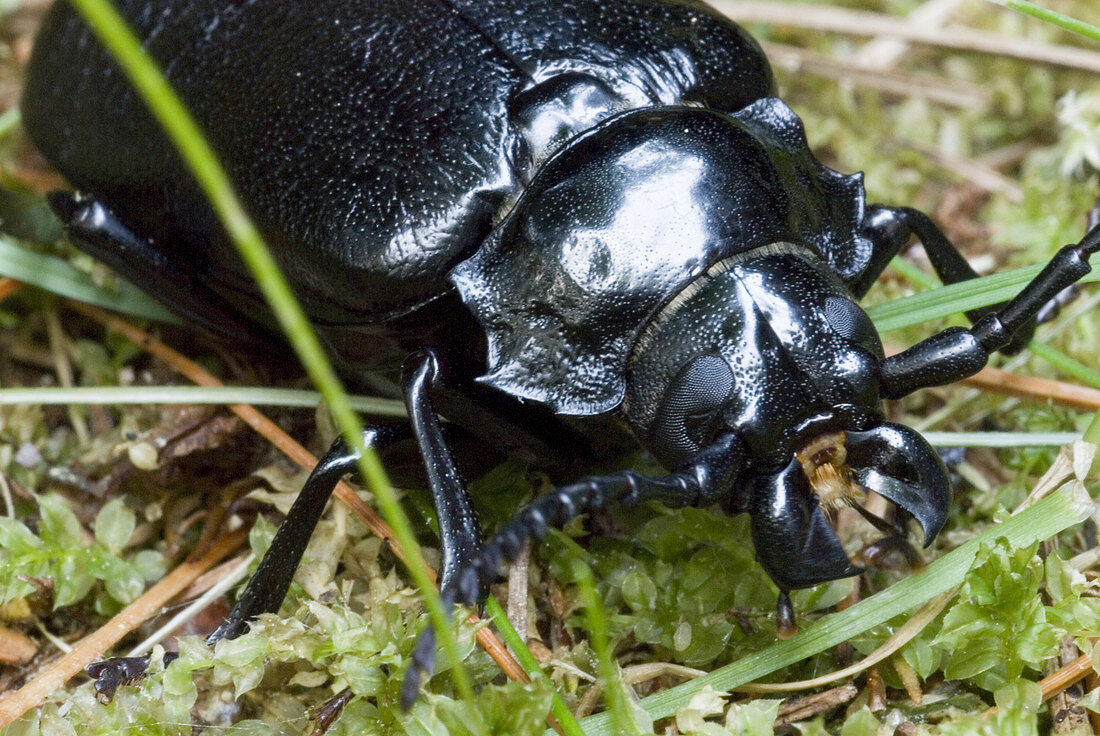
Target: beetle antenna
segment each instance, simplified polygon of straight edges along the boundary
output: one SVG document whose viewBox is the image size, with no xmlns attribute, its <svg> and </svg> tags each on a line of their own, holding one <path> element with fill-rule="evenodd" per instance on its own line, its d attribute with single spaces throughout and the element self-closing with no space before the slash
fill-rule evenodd
<svg viewBox="0 0 1100 736">
<path fill-rule="evenodd" d="M 744 446 L 736 434 L 729 432 L 690 462 L 667 477 L 658 478 L 627 471 L 607 476 L 588 478 L 535 499 L 523 509 L 483 546 L 479 554 L 467 565 L 456 571 L 453 584 L 440 593 L 448 612 L 456 601 L 472 606 L 480 602 L 487 586 L 501 577 L 501 566 L 517 557 L 528 540 L 543 538 L 551 526 L 560 527 L 576 516 L 603 508 L 612 503 L 632 504 L 653 500 L 675 507 L 702 505 L 716 501 L 720 489 L 727 486 L 730 469 L 739 465 Z M 401 707 L 407 711 L 415 701 L 419 690 L 421 673 L 430 673 L 434 667 L 435 641 L 433 629 L 429 626 L 419 636 L 412 655 L 412 663 L 406 673 L 401 692 Z"/>
<path fill-rule="evenodd" d="M 411 657 L 412 661 L 403 679 L 400 694 L 400 705 L 403 711 L 408 712 L 418 697 L 422 673 L 430 676 L 434 669 L 435 661 L 436 640 L 434 626 L 430 621 L 417 638 Z M 442 590 L 440 596 L 445 612 L 449 617 L 453 609 L 455 601 L 453 591 L 449 590 Z"/>
</svg>

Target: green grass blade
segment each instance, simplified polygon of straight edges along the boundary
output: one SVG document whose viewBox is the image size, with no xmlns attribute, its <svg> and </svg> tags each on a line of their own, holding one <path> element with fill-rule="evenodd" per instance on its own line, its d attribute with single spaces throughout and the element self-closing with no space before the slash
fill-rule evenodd
<svg viewBox="0 0 1100 736">
<path fill-rule="evenodd" d="M 495 597 L 491 596 L 485 602 L 485 609 L 493 621 L 501 636 L 532 681 L 544 681 L 552 692 L 551 711 L 565 736 L 584 736 L 584 732 L 557 691 L 550 683 L 549 679 L 533 656 L 522 638 L 515 630 L 503 609 Z"/>
<path fill-rule="evenodd" d="M 628 734 L 641 736 L 638 728 L 628 709 L 621 680 L 620 673 L 610 646 L 607 621 L 591 569 L 583 561 L 578 560 L 574 561 L 574 575 L 578 582 L 578 587 L 585 614 L 588 632 L 592 646 L 597 656 L 599 670 L 603 686 L 603 697 L 609 708 L 605 714 L 608 718 L 608 725 L 617 736 Z"/>
<path fill-rule="evenodd" d="M 880 333 L 905 328 L 931 320 L 1010 300 L 1045 267 L 1038 265 L 990 275 L 964 282 L 947 285 L 868 308 L 867 312 Z M 1081 284 L 1100 281 L 1100 271 L 1094 271 L 1077 282 Z"/>
<path fill-rule="evenodd" d="M 406 557 L 410 574 L 420 589 L 433 624 L 454 666 L 452 675 L 462 696 L 473 698 L 473 690 L 459 656 L 450 620 L 437 594 L 409 522 L 400 505 L 377 457 L 364 445 L 361 426 L 348 401 L 347 396 L 287 282 L 233 190 L 227 176 L 192 117 L 109 0 L 69 0 L 114 57 L 182 155 L 257 282 L 279 324 L 314 383 L 327 402 L 335 422 L 351 448 L 360 452 L 362 473 Z"/>
<path fill-rule="evenodd" d="M 1034 4 L 1026 0 L 991 0 L 989 1 L 1051 24 L 1070 32 L 1095 41 L 1100 42 L 1100 28 L 1060 13 Z"/>
<path fill-rule="evenodd" d="M 1029 351 L 1050 363 L 1063 373 L 1072 376 L 1078 380 L 1095 388 L 1100 388 L 1100 372 L 1075 360 L 1067 355 L 1056 349 L 1033 340 L 1028 347 Z"/>
<path fill-rule="evenodd" d="M 924 571 L 913 575 L 844 611 L 829 615 L 805 627 L 795 636 L 699 678 L 643 699 L 638 703 L 655 719 L 669 717 L 688 703 L 691 697 L 706 685 L 724 691 L 758 680 L 782 668 L 828 649 L 922 604 L 962 582 L 980 546 L 1003 536 L 1012 546 L 1021 547 L 1046 539 L 1089 517 L 1092 509 L 1090 499 L 1064 488 L 935 561 Z M 601 713 L 582 720 L 586 736 L 612 736 L 616 733 L 609 713 Z"/>
<path fill-rule="evenodd" d="M 179 325 L 179 320 L 158 303 L 139 289 L 126 281 L 119 281 L 116 289 L 109 289 L 95 283 L 90 275 L 75 268 L 64 260 L 31 251 L 20 247 L 6 238 L 0 237 L 0 276 L 5 276 L 58 295 L 103 307 L 132 316 Z"/>
<path fill-rule="evenodd" d="M 26 404 L 48 405 L 129 404 L 249 404 L 259 406 L 273 406 L 315 408 L 322 403 L 322 396 L 316 391 L 259 387 L 228 386 L 218 387 L 184 386 L 107 386 L 103 387 L 45 388 L 0 388 L 0 406 Z M 351 405 L 355 410 L 372 416 L 401 417 L 407 416 L 403 401 L 354 395 L 349 397 Z"/>
<path fill-rule="evenodd" d="M 916 265 L 899 257 L 894 257 L 890 263 L 890 267 L 895 271 L 923 290 L 929 290 L 937 287 L 942 284 L 936 277 L 920 268 Z"/>
</svg>

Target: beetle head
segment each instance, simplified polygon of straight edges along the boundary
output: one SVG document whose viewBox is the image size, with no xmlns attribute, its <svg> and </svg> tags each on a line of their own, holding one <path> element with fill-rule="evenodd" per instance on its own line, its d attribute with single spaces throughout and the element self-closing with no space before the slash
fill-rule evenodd
<svg viewBox="0 0 1100 736">
<path fill-rule="evenodd" d="M 950 496 L 948 474 L 938 455 L 916 431 L 898 424 L 884 422 L 866 431 L 844 431 L 821 435 L 803 447 L 782 470 L 753 478 L 748 504 L 757 559 L 779 587 L 785 590 L 805 587 L 862 572 L 849 559 L 830 524 L 838 508 L 849 504 L 861 511 L 868 489 L 895 503 L 900 520 L 910 515 L 921 525 L 926 546 L 931 543 L 944 524 Z M 888 524 L 864 512 L 875 525 L 890 532 Z M 905 528 L 898 522 L 895 527 L 899 532 Z"/>
<path fill-rule="evenodd" d="M 872 523 L 891 534 L 902 532 L 904 518 L 916 518 L 930 543 L 944 523 L 950 490 L 945 468 L 932 448 L 914 430 L 884 421 L 880 406 L 879 381 L 880 341 L 865 313 L 848 296 L 843 284 L 796 245 L 779 243 L 719 263 L 670 302 L 642 333 L 632 352 L 624 411 L 660 461 L 673 470 L 712 456 L 718 439 L 733 432 L 744 455 L 727 462 L 739 471 L 722 475 L 729 487 L 708 489 L 709 496 L 725 502 L 731 510 L 750 512 L 757 557 L 781 589 L 795 589 L 860 572 L 848 558 L 832 526 L 836 511 L 845 505 L 860 508 L 871 490 L 897 505 L 899 521 L 893 526 L 872 516 Z"/>
</svg>

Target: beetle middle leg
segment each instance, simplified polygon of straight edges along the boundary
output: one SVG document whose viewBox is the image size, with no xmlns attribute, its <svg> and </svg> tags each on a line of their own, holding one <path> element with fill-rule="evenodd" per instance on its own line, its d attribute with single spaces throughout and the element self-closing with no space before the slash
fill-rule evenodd
<svg viewBox="0 0 1100 736">
<path fill-rule="evenodd" d="M 442 560 L 439 585 L 444 594 L 457 583 L 457 576 L 461 570 L 469 566 L 481 547 L 482 537 L 480 526 L 471 504 L 470 498 L 446 440 L 432 401 L 432 393 L 442 382 L 440 359 L 433 350 L 427 349 L 415 353 L 406 361 L 403 380 L 406 406 L 408 411 L 413 432 L 420 448 L 437 515 L 442 551 Z"/>
<path fill-rule="evenodd" d="M 442 550 L 441 589 L 445 592 L 456 584 L 458 571 L 471 563 L 481 546 L 481 530 L 467 491 L 447 443 L 432 402 L 432 392 L 441 381 L 440 360 L 432 350 L 415 352 L 405 363 L 403 382 L 409 424 L 388 424 L 370 428 L 364 432 L 364 442 L 379 451 L 411 436 L 417 440 L 427 475 L 439 526 Z M 338 439 L 308 479 L 252 579 L 232 612 L 207 640 L 211 644 L 222 638 L 233 638 L 243 633 L 247 621 L 260 613 L 277 611 L 325 505 L 341 476 L 356 470 L 358 455 Z"/>
<path fill-rule="evenodd" d="M 342 439 L 337 439 L 307 479 L 254 574 L 226 619 L 207 637 L 206 642 L 211 645 L 222 639 L 233 639 L 245 632 L 249 621 L 260 614 L 276 612 L 281 605 L 315 527 L 337 483 L 343 476 L 356 470 L 359 454 L 350 449 Z M 149 657 L 122 657 L 96 662 L 87 668 L 88 674 L 95 678 L 95 691 L 101 700 L 110 700 L 118 686 L 134 680 L 144 674 L 149 662 Z M 381 424 L 364 430 L 364 444 L 380 451 L 412 435 L 410 428 L 404 424 Z"/>
</svg>

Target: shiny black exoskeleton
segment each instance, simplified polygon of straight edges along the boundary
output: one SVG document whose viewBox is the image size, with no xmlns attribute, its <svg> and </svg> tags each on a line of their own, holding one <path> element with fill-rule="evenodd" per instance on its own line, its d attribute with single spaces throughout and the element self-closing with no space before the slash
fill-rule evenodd
<svg viewBox="0 0 1100 736">
<path fill-rule="evenodd" d="M 938 229 L 917 211 L 865 204 L 861 179 L 827 170 L 809 152 L 800 121 L 773 93 L 772 74 L 758 46 L 745 32 L 694 0 L 238 0 L 123 0 L 121 8 L 201 124 L 338 365 L 351 380 L 377 386 L 399 365 L 411 422 L 367 431 L 376 447 L 413 435 L 423 456 L 439 517 L 443 549 L 442 588 L 446 599 L 473 601 L 528 538 L 606 504 L 658 499 L 672 505 L 713 505 L 750 514 L 757 557 L 780 589 L 780 628 L 794 624 L 787 591 L 857 573 L 829 523 L 834 511 L 873 490 L 897 504 L 896 521 L 871 520 L 895 536 L 915 517 L 929 542 L 943 525 L 951 492 L 943 464 L 916 431 L 885 421 L 880 401 L 972 375 L 996 351 L 1026 339 L 1040 307 L 1082 275 L 1100 242 L 1097 230 L 1061 252 L 1015 301 L 974 315 L 973 329 L 948 329 L 889 359 L 857 301 L 897 251 L 916 235 L 945 282 L 976 276 Z M 122 75 L 65 3 L 49 14 L 31 62 L 22 115 L 34 141 L 80 193 L 53 195 L 71 238 L 200 327 L 239 343 L 270 339 L 270 321 L 255 288 L 194 182 Z M 568 484 L 525 507 L 494 539 L 484 542 L 436 412 L 490 442 L 535 459 L 619 446 L 635 436 L 672 472 L 658 479 L 629 472 Z M 276 609 L 333 484 L 356 460 L 338 443 L 315 471 L 238 606 L 211 639 L 237 635 L 255 614 Z M 427 638 L 415 661 L 428 668 L 432 649 Z"/>
</svg>

